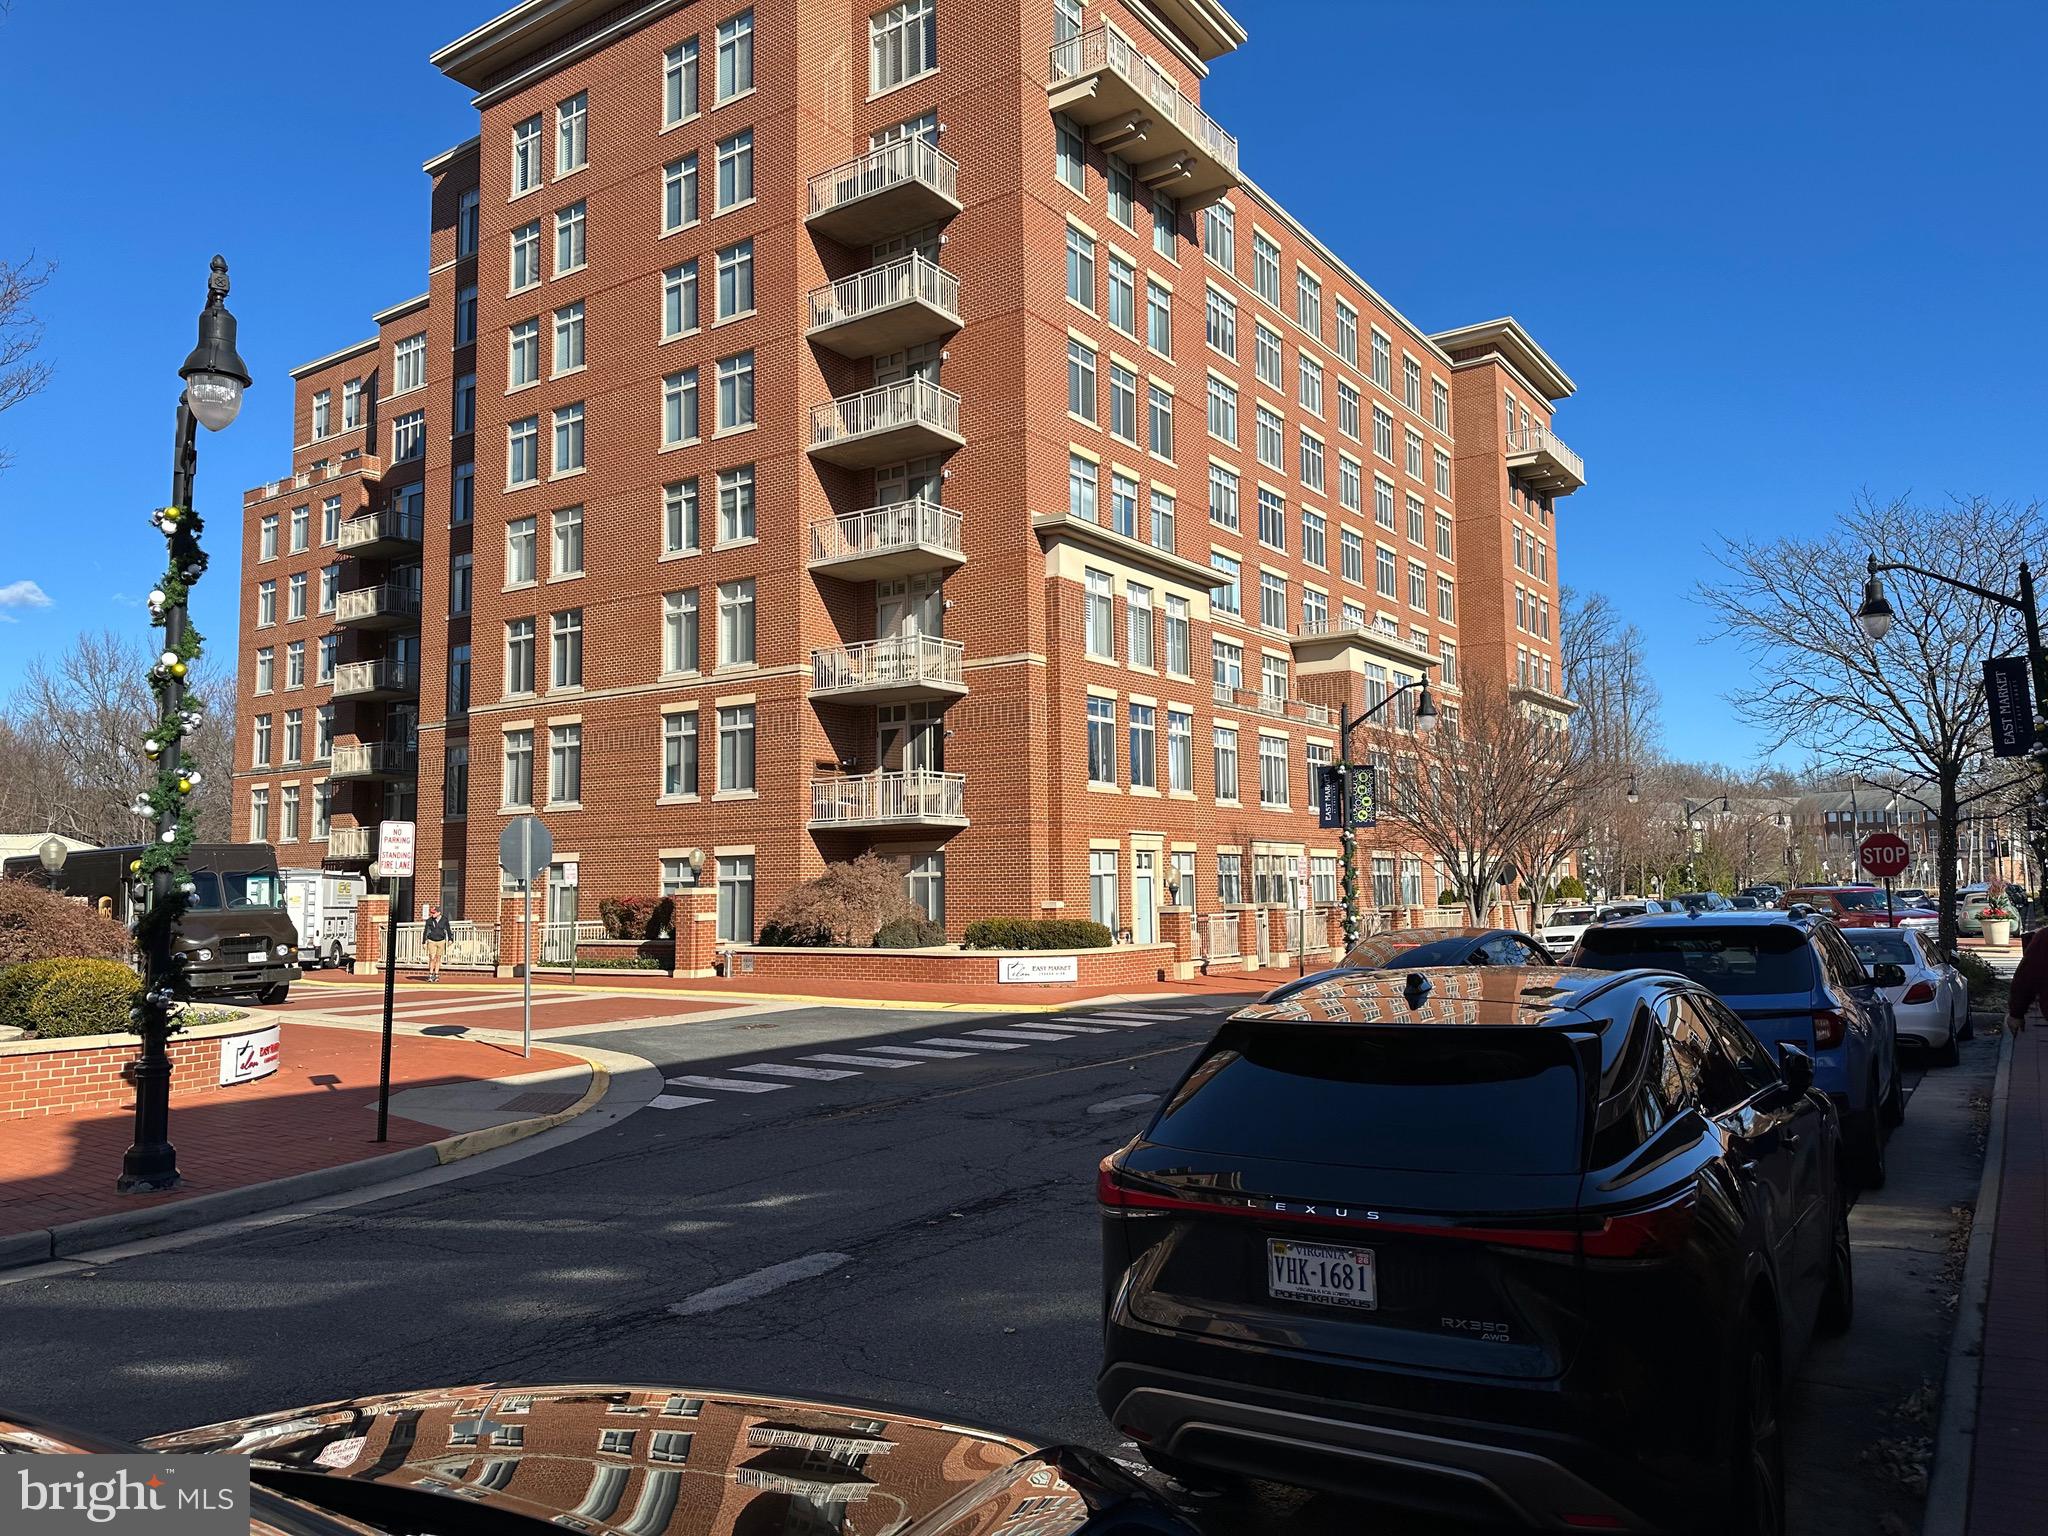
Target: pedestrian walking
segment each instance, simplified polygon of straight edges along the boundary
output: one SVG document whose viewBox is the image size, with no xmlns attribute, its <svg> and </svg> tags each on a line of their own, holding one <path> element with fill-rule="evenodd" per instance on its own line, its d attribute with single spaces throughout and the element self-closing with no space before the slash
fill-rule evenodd
<svg viewBox="0 0 2048 1536">
<path fill-rule="evenodd" d="M 437 983 L 451 934 L 449 923 L 438 906 L 430 905 L 423 929 L 424 947 L 428 963 L 428 981 Z"/>
<path fill-rule="evenodd" d="M 2010 984 L 2006 1025 L 2016 1034 L 2024 1031 L 2027 1015 L 2034 1004 L 2048 998 L 2048 927 L 2027 935 L 2023 941 L 2022 957 Z"/>
</svg>

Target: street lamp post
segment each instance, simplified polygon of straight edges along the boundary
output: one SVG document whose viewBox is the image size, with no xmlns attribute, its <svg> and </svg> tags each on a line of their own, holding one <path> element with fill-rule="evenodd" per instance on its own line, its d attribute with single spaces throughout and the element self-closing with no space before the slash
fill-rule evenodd
<svg viewBox="0 0 2048 1536">
<path fill-rule="evenodd" d="M 1692 819 L 1697 812 L 1711 808 L 1718 798 L 1723 815 L 1730 811 L 1729 797 L 1725 794 L 1711 796 L 1699 802 L 1684 800 L 1680 829 L 1688 835 L 1685 851 L 1685 878 L 1688 886 L 1695 884 L 1694 854 L 1703 850 L 1695 846 L 1703 829 L 1701 824 Z"/>
<path fill-rule="evenodd" d="M 157 840 L 140 864 L 149 876 L 149 908 L 144 921 L 144 988 L 134 1018 L 143 1043 L 136 1071 L 135 1140 L 125 1154 L 117 1188 L 121 1193 L 151 1193 L 176 1187 L 181 1179 L 168 1125 L 171 1066 L 166 1047 L 172 1023 L 171 1005 L 183 988 L 174 946 L 184 901 L 183 864 L 192 829 L 181 795 L 188 794 L 197 777 L 181 772 L 181 737 L 194 719 L 184 689 L 195 642 L 190 634 L 186 592 L 205 567 L 197 546 L 192 494 L 197 457 L 197 428 L 220 431 L 233 422 L 252 379 L 236 347 L 237 322 L 224 303 L 229 289 L 227 262 L 216 254 L 210 265 L 206 301 L 198 322 L 198 342 L 178 371 L 185 384 L 177 407 L 170 502 L 154 519 L 169 543 L 170 568 L 151 605 L 164 632 L 164 652 L 152 678 L 161 710 L 160 726 L 145 747 L 158 763 L 160 792 L 147 801 Z"/>
<path fill-rule="evenodd" d="M 38 847 L 39 860 L 48 877 L 50 889 L 58 894 L 62 893 L 61 874 L 68 856 L 68 846 L 63 839 L 52 833 Z"/>
<path fill-rule="evenodd" d="M 1973 595 L 2020 615 L 2023 621 L 2032 689 L 2035 737 L 2031 752 L 2044 778 L 2036 792 L 2035 806 L 2048 802 L 2048 742 L 2038 725 L 2043 711 L 2048 709 L 2048 654 L 2044 649 L 2034 584 L 2029 563 L 2023 557 L 2018 564 L 2018 595 L 2010 595 L 1902 562 L 1880 562 L 1873 551 L 1868 557 L 1863 600 L 1854 613 L 1855 621 L 1872 642 L 1882 642 L 1896 617 L 1879 578 L 1883 572 L 1906 572 Z M 2039 817 L 2030 816 L 2036 859 L 2042 867 L 2041 901 L 2048 904 L 2048 833 L 2043 832 Z"/>
<path fill-rule="evenodd" d="M 1353 803 L 1352 776 L 1357 766 L 1351 758 L 1352 733 L 1391 705 L 1395 699 L 1412 690 L 1420 690 L 1413 714 L 1416 731 L 1427 736 L 1439 723 L 1439 709 L 1428 684 L 1432 664 L 1424 663 L 1421 679 L 1404 681 L 1356 719 L 1350 714 L 1348 700 L 1341 710 L 1338 772 L 1341 792 L 1340 831 L 1345 942 L 1347 950 L 1359 940 L 1359 897 L 1356 861 L 1356 836 L 1352 813 Z"/>
</svg>

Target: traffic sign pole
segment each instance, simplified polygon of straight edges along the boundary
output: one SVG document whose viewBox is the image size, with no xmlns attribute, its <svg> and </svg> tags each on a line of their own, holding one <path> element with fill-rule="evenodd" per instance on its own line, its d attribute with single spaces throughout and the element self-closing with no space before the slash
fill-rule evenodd
<svg viewBox="0 0 2048 1536">
<path fill-rule="evenodd" d="M 523 1055 L 530 1056 L 531 1036 L 531 1008 L 532 942 L 531 883 L 534 876 L 548 867 L 553 855 L 552 835 L 546 825 L 536 817 L 529 815 L 516 818 L 503 827 L 500 840 L 500 868 L 518 881 L 521 893 L 523 937 L 522 943 Z"/>
<path fill-rule="evenodd" d="M 385 822 L 379 828 L 377 865 L 389 880 L 387 922 L 384 943 L 384 987 L 377 1131 L 376 1140 L 381 1143 L 387 1141 L 391 1064 L 394 1029 L 396 958 L 396 931 L 402 885 L 413 876 L 416 844 L 416 824 L 408 821 Z"/>
</svg>

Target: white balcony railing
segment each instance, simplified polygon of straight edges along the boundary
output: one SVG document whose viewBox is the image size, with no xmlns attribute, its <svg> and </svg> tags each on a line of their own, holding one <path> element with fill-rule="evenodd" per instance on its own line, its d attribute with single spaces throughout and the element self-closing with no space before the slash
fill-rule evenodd
<svg viewBox="0 0 2048 1536">
<path fill-rule="evenodd" d="M 348 518 L 341 523 L 336 547 L 345 552 L 384 542 L 420 542 L 423 536 L 423 518 L 418 514 L 401 512 L 395 509 L 385 509 L 378 512 Z"/>
<path fill-rule="evenodd" d="M 809 296 L 809 328 L 814 331 L 849 323 L 907 303 L 923 303 L 941 311 L 957 323 L 959 312 L 959 279 L 916 251 L 906 256 L 814 289 Z"/>
<path fill-rule="evenodd" d="M 964 775 L 921 770 L 813 780 L 811 826 L 844 827 L 871 825 L 939 823 L 965 824 Z"/>
<path fill-rule="evenodd" d="M 345 697 L 375 693 L 411 693 L 417 691 L 417 680 L 412 670 L 402 661 L 385 658 L 342 663 L 336 667 L 332 687 L 334 697 Z"/>
<path fill-rule="evenodd" d="M 811 523 L 811 562 L 821 564 L 874 558 L 929 549 L 957 557 L 962 555 L 962 513 L 925 499 L 914 499 L 845 514 L 822 517 Z"/>
<path fill-rule="evenodd" d="M 1551 460 L 1581 486 L 1585 483 L 1584 459 L 1547 428 L 1532 427 L 1507 432 L 1507 453 L 1512 458 L 1534 458 Z"/>
<path fill-rule="evenodd" d="M 915 427 L 959 437 L 960 397 L 919 375 L 814 406 L 811 417 L 811 440 L 813 447 L 822 447 Z"/>
<path fill-rule="evenodd" d="M 1316 725 L 1327 726 L 1336 724 L 1336 713 L 1333 709 L 1258 688 L 1234 687 L 1224 682 L 1212 682 L 1213 701 L 1218 705 L 1247 711 L 1279 719 L 1289 719 Z"/>
<path fill-rule="evenodd" d="M 363 622 L 367 620 L 414 617 L 420 613 L 421 598 L 419 590 L 392 583 L 386 583 L 371 587 L 344 591 L 339 594 L 336 616 L 339 623 Z"/>
<path fill-rule="evenodd" d="M 1126 82 L 1185 137 L 1236 176 L 1239 163 L 1238 142 L 1187 96 L 1164 70 L 1109 27 L 1100 26 L 1053 46 L 1051 53 L 1051 84 L 1056 87 L 1106 68 Z"/>
<path fill-rule="evenodd" d="M 857 691 L 884 688 L 928 687 L 947 688 L 964 686 L 963 643 L 918 633 L 853 644 L 845 648 L 813 650 L 813 690 L 818 692 Z"/>
<path fill-rule="evenodd" d="M 369 743 L 339 744 L 333 748 L 330 771 L 334 777 L 360 777 L 376 775 L 402 775 L 411 771 L 415 757 L 400 744 L 393 742 L 373 742 Z"/>
<path fill-rule="evenodd" d="M 346 827 L 336 826 L 330 828 L 327 840 L 328 853 L 330 857 L 343 860 L 367 860 L 373 857 L 375 845 L 374 829 L 367 827 Z"/>
<path fill-rule="evenodd" d="M 852 161 L 816 175 L 809 181 L 808 212 L 812 218 L 912 182 L 923 184 L 947 200 L 957 202 L 958 164 L 922 137 L 911 137 L 876 148 Z"/>
</svg>

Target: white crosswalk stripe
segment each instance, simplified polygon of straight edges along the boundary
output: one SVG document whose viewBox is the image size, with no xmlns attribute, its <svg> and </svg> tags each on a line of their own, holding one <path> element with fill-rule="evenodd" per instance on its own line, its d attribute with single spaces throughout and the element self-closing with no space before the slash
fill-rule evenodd
<svg viewBox="0 0 2048 1536">
<path fill-rule="evenodd" d="M 970 1058 L 974 1053 L 970 1051 L 893 1046 L 864 1047 L 868 1053 L 926 1059 L 944 1059 L 957 1060 Z"/>
<path fill-rule="evenodd" d="M 856 1071 L 825 1068 L 807 1067 L 785 1064 L 764 1062 L 732 1068 L 737 1072 L 755 1073 L 770 1076 L 819 1081 L 835 1081 L 860 1076 Z"/>
<path fill-rule="evenodd" d="M 1038 1031 L 995 1029 L 969 1030 L 971 1036 L 982 1038 L 1028 1042 L 1060 1041 L 1070 1037 L 1061 1034 Z"/>
<path fill-rule="evenodd" d="M 1092 1020 L 1105 1020 L 1120 1023 L 1137 1023 L 1146 1024 L 1162 1021 L 1178 1021 L 1187 1019 L 1190 1015 L 1182 1013 L 1139 1013 L 1119 1011 L 1092 1011 L 1082 1016 Z"/>
<path fill-rule="evenodd" d="M 899 1068 L 917 1065 L 915 1061 L 890 1057 L 828 1053 L 806 1056 L 803 1060 L 837 1065 L 870 1068 Z"/>
<path fill-rule="evenodd" d="M 940 1037 L 919 1041 L 923 1045 L 965 1049 L 971 1051 L 1012 1050 L 1025 1048 L 1022 1042 L 1014 1043 L 984 1040 L 957 1039 Z"/>
<path fill-rule="evenodd" d="M 727 1092 L 750 1093 L 761 1093 L 779 1091 L 787 1087 L 787 1083 L 765 1083 L 743 1079 L 690 1075 L 667 1079 L 670 1086 L 695 1088 Z"/>
<path fill-rule="evenodd" d="M 662 1094 L 648 1101 L 648 1107 L 665 1110 L 673 1110 L 713 1102 L 706 1098 L 667 1094 Z"/>
<path fill-rule="evenodd" d="M 1069 1035 L 1114 1033 L 1110 1029 L 1067 1022 L 1063 1019 L 1048 1021 L 1034 1020 L 1030 1021 L 1026 1027 L 1032 1030 L 1054 1031 Z"/>
</svg>

